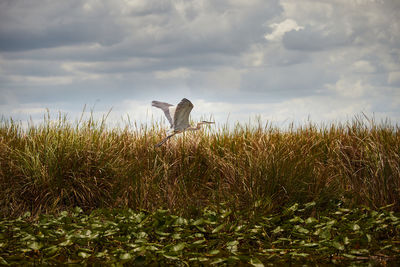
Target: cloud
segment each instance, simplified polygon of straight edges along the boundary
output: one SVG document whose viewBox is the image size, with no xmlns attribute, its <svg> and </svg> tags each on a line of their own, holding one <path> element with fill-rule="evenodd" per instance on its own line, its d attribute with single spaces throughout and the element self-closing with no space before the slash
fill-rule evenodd
<svg viewBox="0 0 400 267">
<path fill-rule="evenodd" d="M 68 2 L 50 1 L 41 1 L 41 4 L 18 0 L 16 1 L 2 1 L 0 7 L 1 11 L 0 42 L 0 51 L 19 51 L 35 49 L 86 44 L 98 42 L 103 45 L 112 45 L 123 37 L 124 33 L 118 25 L 118 20 L 112 18 L 108 4 L 97 4 L 93 12 L 86 7 L 91 4 L 73 0 Z M 101 19 L 97 18 L 101 15 Z"/>
<path fill-rule="evenodd" d="M 268 26 L 273 29 L 272 33 L 264 35 L 264 38 L 270 41 L 277 40 L 281 40 L 284 34 L 293 30 L 298 31 L 304 29 L 304 27 L 297 24 L 297 22 L 291 19 L 287 19 L 279 23 L 274 23 Z"/>
<path fill-rule="evenodd" d="M 200 110 L 211 112 L 220 120 L 225 120 L 228 114 L 245 122 L 251 115 L 262 114 L 263 118 L 286 120 L 301 120 L 309 115 L 318 119 L 343 118 L 350 114 L 365 111 L 398 118 L 400 75 L 400 25 L 397 21 L 400 8 L 398 1 L 340 0 L 327 1 L 323 0 L 225 0 L 221 1 L 203 0 L 171 0 L 163 1 L 115 0 L 107 1 L 85 0 L 57 1 L 43 0 L 33 3 L 23 0 L 5 0 L 0 3 L 0 110 L 3 115 L 18 114 L 19 118 L 39 115 L 35 112 L 47 107 L 54 111 L 58 109 L 75 115 L 80 113 L 84 105 L 96 105 L 97 113 L 106 112 L 113 106 L 113 121 L 126 115 L 141 114 L 134 118 L 146 116 L 153 99 L 176 103 L 183 97 L 191 99 L 199 109 L 193 113 L 195 118 L 203 115 Z"/>
<path fill-rule="evenodd" d="M 351 81 L 349 81 L 345 79 L 340 79 L 333 85 L 327 84 L 326 87 L 330 90 L 343 97 L 350 98 L 358 98 L 363 97 L 367 90 L 370 89 L 368 85 L 364 84 L 361 80 Z"/>
<path fill-rule="evenodd" d="M 354 40 L 352 35 L 350 33 L 349 35 L 341 32 L 326 32 L 326 30 L 316 30 L 307 26 L 302 29 L 289 31 L 283 37 L 283 44 L 287 49 L 292 50 L 318 51 L 320 50 L 329 49 L 333 47 L 342 46 L 347 44 L 351 44 Z"/>
<path fill-rule="evenodd" d="M 396 71 L 394 72 L 390 72 L 388 75 L 388 83 L 391 85 L 400 86 L 400 71 Z"/>
</svg>

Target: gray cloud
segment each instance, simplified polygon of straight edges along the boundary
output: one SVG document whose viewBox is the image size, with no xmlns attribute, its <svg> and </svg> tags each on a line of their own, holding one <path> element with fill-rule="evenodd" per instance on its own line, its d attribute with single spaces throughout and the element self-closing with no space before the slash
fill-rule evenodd
<svg viewBox="0 0 400 267">
<path fill-rule="evenodd" d="M 351 35 L 349 36 L 340 32 L 335 32 L 327 34 L 324 30 L 316 31 L 307 27 L 297 31 L 293 30 L 285 34 L 283 38 L 283 45 L 288 49 L 299 50 L 312 51 L 316 51 L 328 49 L 335 47 L 341 46 L 348 45 L 354 42 L 355 37 Z"/>
<path fill-rule="evenodd" d="M 145 114 L 152 99 L 176 102 L 183 97 L 188 97 L 220 118 L 230 113 L 243 120 L 252 114 L 262 114 L 264 118 L 280 120 L 301 119 L 309 114 L 321 120 L 345 117 L 357 112 L 374 112 L 400 120 L 400 102 L 395 100 L 399 96 L 400 70 L 400 5 L 395 1 L 358 1 L 270 0 L 183 1 L 179 0 L 159 1 L 114 0 L 110 1 L 56 1 L 44 0 L 38 1 L 6 0 L 0 2 L 0 94 L 0 113 L 8 115 L 17 114 L 22 118 L 32 112 L 37 115 L 45 106 L 76 114 L 86 104 L 96 103 L 97 108 L 105 111 L 113 106 L 117 117 L 125 113 Z M 214 109 L 211 103 L 217 103 Z"/>
<path fill-rule="evenodd" d="M 49 1 L 33 2 L 16 0 L 18 1 L 3 1 L 0 5 L 1 26 L 0 27 L 0 51 L 20 51 L 36 49 L 75 45 L 93 43 L 99 43 L 103 45 L 111 45 L 121 39 L 124 33 L 119 26 L 116 20 L 111 17 L 108 9 L 104 5 L 97 8 L 95 15 L 88 10 L 86 12 L 82 1 Z"/>
</svg>

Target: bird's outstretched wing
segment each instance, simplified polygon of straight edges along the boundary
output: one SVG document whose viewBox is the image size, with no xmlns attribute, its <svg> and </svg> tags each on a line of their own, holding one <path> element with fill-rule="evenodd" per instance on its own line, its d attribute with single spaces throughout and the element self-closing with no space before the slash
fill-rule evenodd
<svg viewBox="0 0 400 267">
<path fill-rule="evenodd" d="M 157 101 L 152 101 L 152 106 L 159 108 L 162 110 L 163 110 L 164 113 L 171 125 L 172 128 L 173 126 L 173 120 L 170 114 L 169 107 L 174 106 L 168 103 Z"/>
<path fill-rule="evenodd" d="M 177 106 L 174 115 L 173 120 L 174 130 L 182 131 L 189 127 L 189 115 L 192 109 L 193 109 L 193 105 L 188 99 L 184 98 L 183 98 Z"/>
</svg>

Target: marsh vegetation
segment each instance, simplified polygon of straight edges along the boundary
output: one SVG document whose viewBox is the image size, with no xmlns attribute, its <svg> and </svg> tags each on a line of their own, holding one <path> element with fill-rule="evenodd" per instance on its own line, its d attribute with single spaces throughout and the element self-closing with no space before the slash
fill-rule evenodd
<svg viewBox="0 0 400 267">
<path fill-rule="evenodd" d="M 282 130 L 269 124 L 224 126 L 178 136 L 159 148 L 153 146 L 165 136 L 165 130 L 157 123 L 150 126 L 130 124 L 122 127 L 109 128 L 104 120 L 96 121 L 91 117 L 72 124 L 62 114 L 56 121 L 46 118 L 42 124 L 22 127 L 20 123 L 5 119 L 0 122 L 0 210 L 2 218 L 0 226 L 0 257 L 3 264 L 33 259 L 42 263 L 78 262 L 91 263 L 99 262 L 149 264 L 161 261 L 177 264 L 245 263 L 260 265 L 269 261 L 306 260 L 317 262 L 378 260 L 389 261 L 399 254 L 400 168 L 400 134 L 398 126 L 359 118 L 347 123 L 316 126 L 311 123 Z"/>
</svg>

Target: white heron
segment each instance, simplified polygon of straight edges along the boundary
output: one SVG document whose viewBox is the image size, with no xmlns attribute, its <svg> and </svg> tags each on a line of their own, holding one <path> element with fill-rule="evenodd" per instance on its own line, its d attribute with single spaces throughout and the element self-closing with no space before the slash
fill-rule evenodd
<svg viewBox="0 0 400 267">
<path fill-rule="evenodd" d="M 188 99 L 184 98 L 175 106 L 168 103 L 156 101 L 152 101 L 152 106 L 159 108 L 162 110 L 170 123 L 171 127 L 172 133 L 166 137 L 159 143 L 154 146 L 158 147 L 165 143 L 168 139 L 177 134 L 186 131 L 195 131 L 200 129 L 201 125 L 206 124 L 212 124 L 215 122 L 202 121 L 198 123 L 195 128 L 189 124 L 189 115 L 194 106 Z"/>
</svg>

